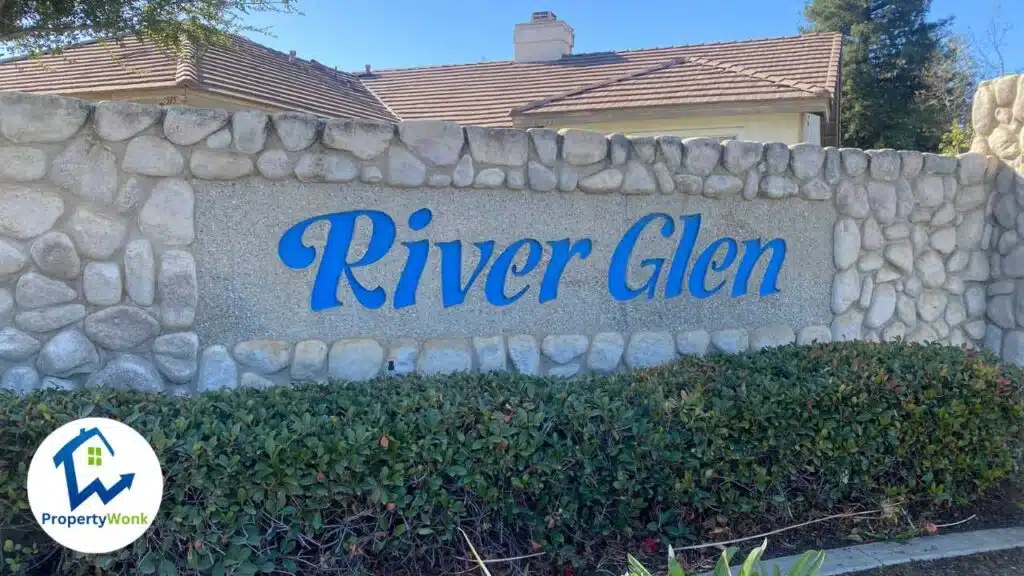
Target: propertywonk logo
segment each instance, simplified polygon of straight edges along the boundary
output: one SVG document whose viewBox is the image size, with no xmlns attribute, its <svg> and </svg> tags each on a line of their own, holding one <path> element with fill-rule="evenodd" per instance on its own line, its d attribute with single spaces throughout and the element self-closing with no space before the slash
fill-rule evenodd
<svg viewBox="0 0 1024 576">
<path fill-rule="evenodd" d="M 86 418 L 73 421 L 52 432 L 41 444 L 35 453 L 28 469 L 27 487 L 30 506 L 36 520 L 47 534 L 61 545 L 80 553 L 103 554 L 124 548 L 142 536 L 152 523 L 160 507 L 163 489 L 163 479 L 159 461 L 148 442 L 137 431 L 122 423 L 104 418 Z"/>
</svg>

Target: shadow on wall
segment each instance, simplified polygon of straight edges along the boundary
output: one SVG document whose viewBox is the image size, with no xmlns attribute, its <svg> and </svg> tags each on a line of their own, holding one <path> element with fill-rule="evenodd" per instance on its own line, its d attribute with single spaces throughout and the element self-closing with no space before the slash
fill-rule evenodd
<svg viewBox="0 0 1024 576">
<path fill-rule="evenodd" d="M 988 289 L 989 298 L 987 313 L 990 321 L 985 341 L 986 347 L 1002 354 L 1004 360 L 1024 366 L 1024 136 L 1024 75 L 1010 75 L 981 83 L 974 99 L 972 120 L 976 134 L 971 151 L 986 154 L 989 163 L 988 172 L 995 175 L 994 190 L 989 199 L 988 213 L 993 232 L 989 248 L 991 279 Z"/>
</svg>

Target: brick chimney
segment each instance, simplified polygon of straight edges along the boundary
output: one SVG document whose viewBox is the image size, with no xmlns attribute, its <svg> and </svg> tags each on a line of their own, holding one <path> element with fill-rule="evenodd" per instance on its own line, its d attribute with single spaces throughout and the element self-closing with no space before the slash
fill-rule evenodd
<svg viewBox="0 0 1024 576">
<path fill-rule="evenodd" d="M 555 14 L 549 11 L 533 12 L 530 22 L 516 24 L 514 31 L 515 62 L 545 62 L 558 60 L 564 56 L 571 54 L 574 41 L 574 31 L 566 22 L 558 20 Z"/>
</svg>

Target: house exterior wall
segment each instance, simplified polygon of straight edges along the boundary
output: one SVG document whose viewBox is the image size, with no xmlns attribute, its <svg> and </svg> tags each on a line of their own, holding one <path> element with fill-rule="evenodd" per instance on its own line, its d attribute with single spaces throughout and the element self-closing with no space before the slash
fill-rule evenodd
<svg viewBox="0 0 1024 576">
<path fill-rule="evenodd" d="M 974 154 L 953 157 L 889 150 L 870 151 L 666 136 L 630 138 L 585 130 L 467 128 L 451 122 L 331 120 L 324 125 L 313 115 L 86 102 L 52 96 L 0 93 L 0 257 L 0 371 L 3 387 L 25 393 L 40 386 L 127 386 L 179 394 L 242 386 L 262 387 L 315 379 L 363 380 L 382 375 L 502 370 L 557 376 L 616 371 L 671 362 L 682 354 L 733 353 L 786 344 L 851 339 L 930 341 L 995 349 L 1021 362 L 1021 328 L 1007 328 L 996 345 L 990 323 L 1007 322 L 1002 307 L 1021 304 L 992 298 L 991 266 L 1000 266 L 1010 286 L 1024 275 L 1010 257 L 994 261 L 990 197 L 1002 172 L 997 158 Z"/>
<path fill-rule="evenodd" d="M 644 136 L 671 135 L 683 138 L 698 137 L 718 137 L 760 142 L 781 142 L 787 144 L 796 144 L 803 141 L 803 113 L 786 113 L 784 114 L 764 114 L 701 116 L 680 116 L 668 119 L 648 120 L 627 120 L 612 122 L 575 123 L 552 121 L 552 127 L 557 128 L 569 127 L 608 133 L 622 133 L 627 135 Z"/>
</svg>

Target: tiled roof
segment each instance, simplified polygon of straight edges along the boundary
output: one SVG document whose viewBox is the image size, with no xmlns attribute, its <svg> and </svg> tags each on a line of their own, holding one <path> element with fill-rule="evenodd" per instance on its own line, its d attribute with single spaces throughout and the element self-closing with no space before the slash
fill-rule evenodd
<svg viewBox="0 0 1024 576">
<path fill-rule="evenodd" d="M 512 110 L 537 102 L 551 101 L 529 110 L 549 112 L 717 102 L 744 102 L 783 99 L 821 99 L 823 94 L 833 96 L 837 90 L 842 35 L 835 33 L 820 33 L 772 39 L 572 55 L 553 62 L 519 63 L 508 61 L 377 71 L 359 78 L 402 119 L 434 118 L 456 120 L 470 125 L 512 126 Z"/>
<path fill-rule="evenodd" d="M 838 89 L 841 34 L 820 33 L 771 39 L 571 55 L 554 62 L 522 63 L 507 61 L 377 71 L 356 76 L 270 49 L 236 36 L 229 47 L 210 47 L 198 59 L 194 55 L 178 58 L 132 38 L 86 43 L 66 49 L 63 54 L 0 62 L 0 90 L 69 94 L 182 86 L 330 117 L 364 117 L 380 119 L 447 119 L 475 125 L 512 126 L 514 116 L 547 113 L 636 108 L 671 105 L 760 102 L 784 100 L 820 100 L 833 97 Z"/>
<path fill-rule="evenodd" d="M 0 90 L 69 94 L 186 86 L 213 93 L 265 103 L 282 108 L 309 112 L 328 117 L 359 117 L 394 120 L 394 114 L 353 75 L 267 48 L 244 38 L 233 37 L 229 46 L 212 46 L 196 58 L 193 52 L 180 58 L 132 38 L 90 42 L 67 48 L 60 55 L 45 55 L 36 59 L 14 59 L 0 63 Z"/>
</svg>

